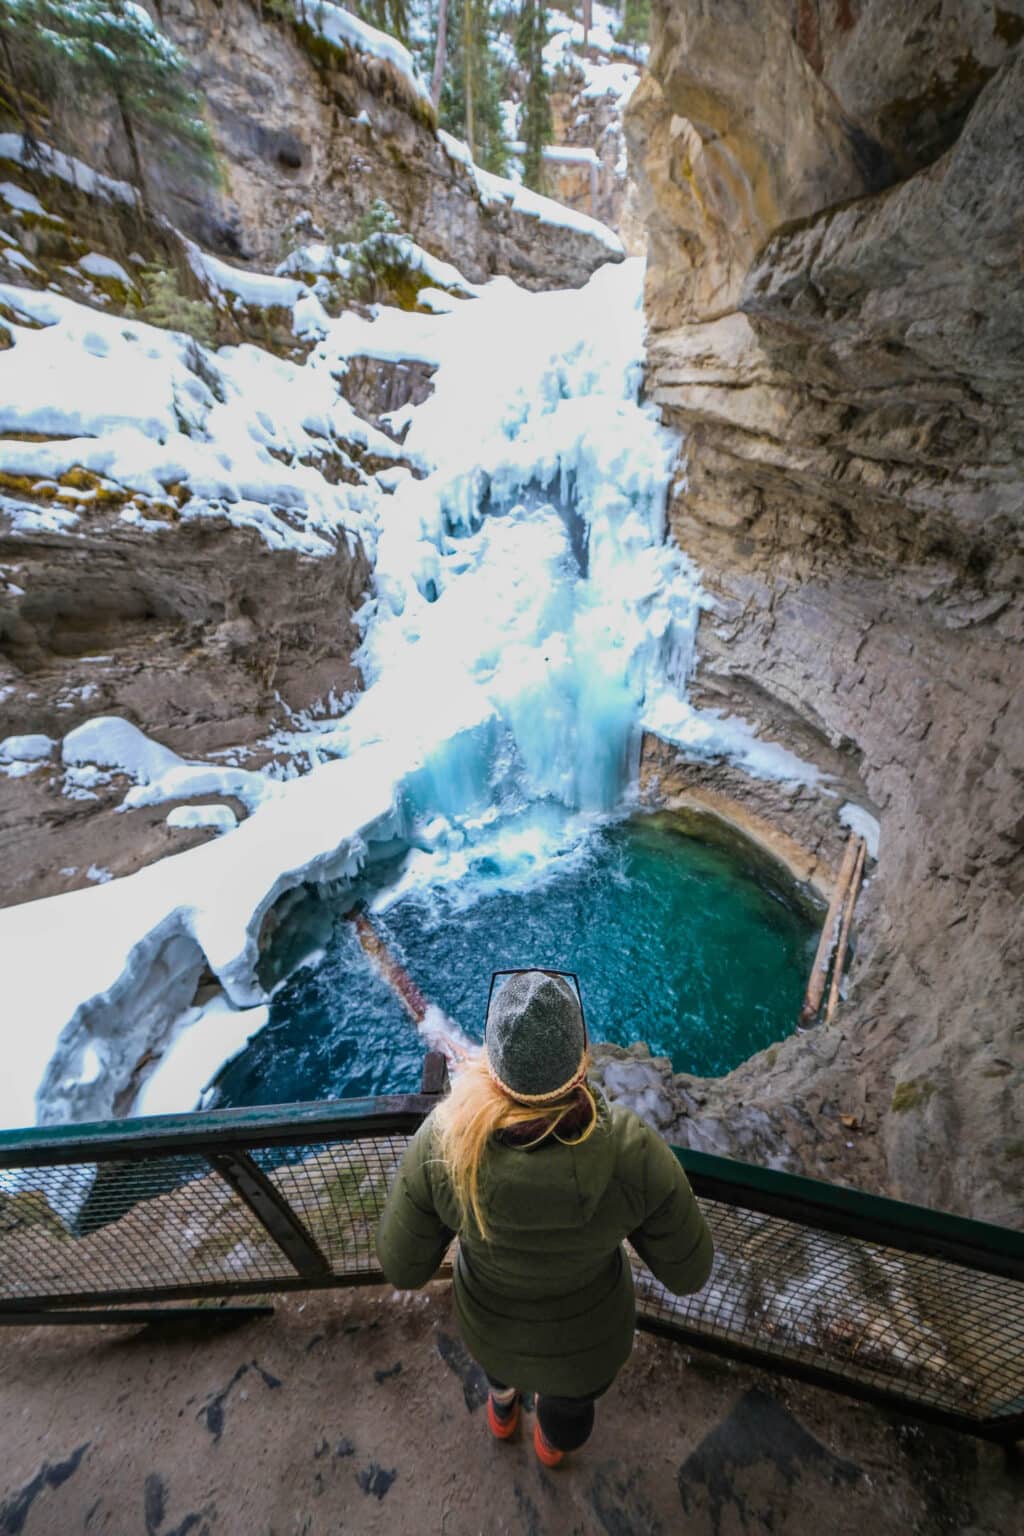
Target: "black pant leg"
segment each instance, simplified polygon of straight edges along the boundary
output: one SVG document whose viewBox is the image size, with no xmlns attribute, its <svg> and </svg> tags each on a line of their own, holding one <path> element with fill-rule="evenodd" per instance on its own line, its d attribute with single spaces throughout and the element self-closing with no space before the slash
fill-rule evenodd
<svg viewBox="0 0 1024 1536">
<path fill-rule="evenodd" d="M 564 1452 L 574 1451 L 583 1445 L 591 1435 L 595 1419 L 594 1396 L 575 1398 L 538 1395 L 536 1401 L 537 1418 L 545 1438 L 552 1447 Z"/>
</svg>

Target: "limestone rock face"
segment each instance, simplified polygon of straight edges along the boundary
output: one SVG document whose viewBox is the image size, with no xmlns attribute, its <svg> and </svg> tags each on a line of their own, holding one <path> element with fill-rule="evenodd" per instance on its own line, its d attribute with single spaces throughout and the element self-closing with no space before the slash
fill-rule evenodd
<svg viewBox="0 0 1024 1536">
<path fill-rule="evenodd" d="M 161 25 L 191 61 L 227 183 L 221 190 L 178 179 L 168 163 L 158 158 L 146 166 L 173 221 L 205 246 L 265 267 L 281 260 L 295 215 L 307 210 L 326 232 L 342 239 L 377 197 L 387 201 L 407 231 L 433 253 L 456 264 L 474 282 L 504 272 L 529 289 L 579 285 L 604 261 L 614 258 L 601 240 L 515 213 L 504 202 L 483 203 L 467 167 L 448 154 L 436 135 L 429 105 L 415 96 L 388 62 L 353 51 L 332 49 L 282 18 L 262 17 L 260 7 L 249 0 L 168 0 L 159 7 Z M 109 125 L 108 155 L 124 155 L 113 125 Z"/>
<path fill-rule="evenodd" d="M 732 1104 L 755 1105 L 780 1132 L 794 1113 L 804 1130 L 782 1138 L 805 1172 L 842 1163 L 842 1176 L 923 1202 L 1018 1224 L 1024 1062 L 1021 942 L 1024 728 L 1020 712 L 1024 498 L 1024 52 L 1024 7 L 969 4 L 915 8 L 873 4 L 715 5 L 681 0 L 656 7 L 651 79 L 636 95 L 626 121 L 651 229 L 649 392 L 683 436 L 686 471 L 669 512 L 675 538 L 697 562 L 718 605 L 701 620 L 697 699 L 744 715 L 836 776 L 837 802 L 853 798 L 881 820 L 881 852 L 860 905 L 849 998 L 826 1042 L 797 1037 L 701 1092 L 726 1150 Z M 837 849 L 781 794 L 766 812 L 763 784 L 750 797 L 756 810 L 833 862 Z M 671 762 L 672 793 L 708 771 Z"/>
<path fill-rule="evenodd" d="M 1017 0 L 1000 7 L 982 0 L 944 0 L 923 16 L 918 6 L 893 6 L 889 0 L 841 0 L 834 6 L 808 0 L 656 0 L 649 71 L 626 112 L 635 174 L 651 241 L 648 310 L 655 328 L 715 316 L 735 306 L 751 262 L 769 236 L 785 224 L 888 185 L 931 162 L 953 142 L 981 87 L 1007 59 L 1024 33 L 1024 4 Z"/>
</svg>

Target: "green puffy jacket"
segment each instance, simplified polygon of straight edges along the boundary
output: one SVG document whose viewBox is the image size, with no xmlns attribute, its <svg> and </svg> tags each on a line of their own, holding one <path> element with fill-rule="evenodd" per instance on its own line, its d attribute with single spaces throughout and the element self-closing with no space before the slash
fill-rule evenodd
<svg viewBox="0 0 1024 1536">
<path fill-rule="evenodd" d="M 491 1142 L 480 1169 L 481 1200 L 491 1235 L 485 1242 L 472 1226 L 460 1232 L 453 1287 L 461 1333 L 473 1356 L 494 1379 L 551 1395 L 583 1396 L 607 1386 L 630 1354 L 636 1320 L 632 1276 L 621 1242 L 627 1236 L 644 1263 L 668 1290 L 681 1295 L 701 1289 L 709 1276 L 713 1254 L 711 1235 L 682 1169 L 668 1145 L 632 1112 L 608 1106 L 597 1094 L 599 1118 L 593 1134 L 575 1148 L 549 1138 L 533 1150 Z M 399 1289 L 419 1288 L 435 1274 L 460 1220 L 444 1164 L 435 1154 L 432 1117 L 427 1118 L 407 1149 L 378 1227 L 377 1252 L 386 1277 Z"/>
</svg>

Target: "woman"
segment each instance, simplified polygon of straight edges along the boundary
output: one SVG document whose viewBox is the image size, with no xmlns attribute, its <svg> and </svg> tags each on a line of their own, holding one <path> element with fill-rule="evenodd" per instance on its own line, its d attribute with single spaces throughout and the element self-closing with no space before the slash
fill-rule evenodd
<svg viewBox="0 0 1024 1536">
<path fill-rule="evenodd" d="M 450 1094 L 417 1131 L 404 1157 L 380 1222 L 376 1247 L 382 1268 L 396 1288 L 419 1288 L 435 1273 L 455 1232 L 460 1236 L 453 1275 L 456 1310 L 464 1341 L 489 1378 L 488 1424 L 495 1437 L 506 1440 L 516 1429 L 522 1391 L 536 1393 L 535 1451 L 544 1464 L 552 1467 L 587 1440 L 594 1424 L 594 1400 L 608 1388 L 631 1352 L 635 1322 L 634 1286 L 621 1240 L 627 1238 L 656 1278 L 677 1295 L 699 1290 L 709 1277 L 713 1253 L 710 1233 L 679 1164 L 668 1145 L 632 1112 L 610 1107 L 585 1081 L 590 1052 L 578 993 L 562 973 L 529 970 L 511 973 L 489 1002 L 483 1051 L 459 1070 Z"/>
</svg>

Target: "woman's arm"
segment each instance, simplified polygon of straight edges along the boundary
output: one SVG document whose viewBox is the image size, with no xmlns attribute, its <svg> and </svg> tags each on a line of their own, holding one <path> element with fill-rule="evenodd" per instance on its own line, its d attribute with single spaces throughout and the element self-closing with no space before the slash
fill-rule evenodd
<svg viewBox="0 0 1024 1536">
<path fill-rule="evenodd" d="M 710 1231 L 681 1166 L 667 1143 L 648 1127 L 645 1154 L 645 1217 L 639 1227 L 629 1233 L 629 1240 L 644 1263 L 661 1283 L 674 1294 L 688 1294 L 701 1289 L 710 1276 L 714 1252 Z"/>
<path fill-rule="evenodd" d="M 437 1213 L 426 1165 L 433 1156 L 433 1128 L 429 1117 L 416 1133 L 405 1152 L 379 1223 L 376 1236 L 377 1255 L 387 1279 L 398 1289 L 417 1289 L 425 1284 L 436 1272 L 454 1235 Z"/>
</svg>

